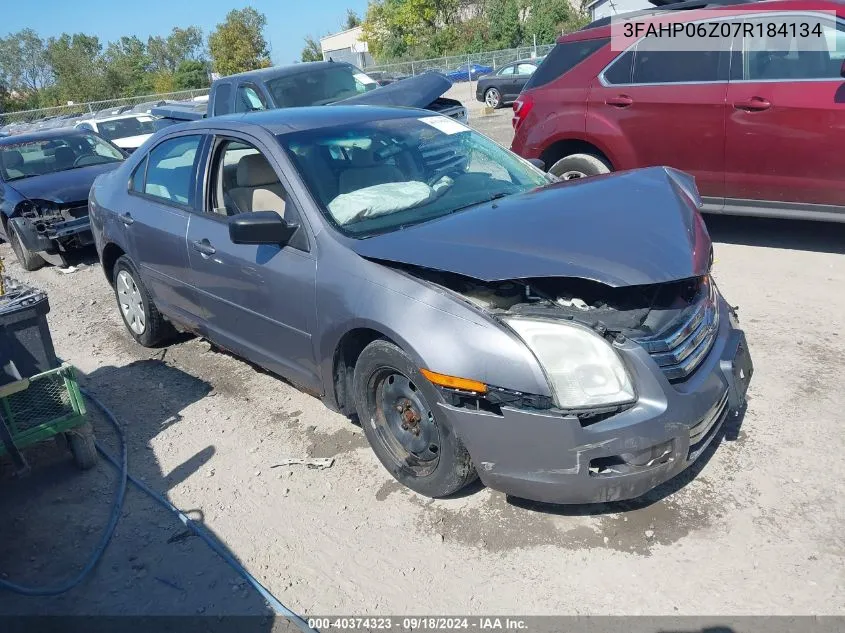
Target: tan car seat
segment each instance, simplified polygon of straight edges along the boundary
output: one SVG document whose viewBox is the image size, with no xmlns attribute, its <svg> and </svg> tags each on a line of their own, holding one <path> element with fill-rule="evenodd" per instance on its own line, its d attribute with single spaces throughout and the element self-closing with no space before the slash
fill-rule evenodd
<svg viewBox="0 0 845 633">
<path fill-rule="evenodd" d="M 237 165 L 236 180 L 237 186 L 228 192 L 230 198 L 240 212 L 267 211 L 276 211 L 284 218 L 285 204 L 285 193 L 274 170 L 264 156 L 260 154 L 253 154 L 241 157 Z"/>
</svg>

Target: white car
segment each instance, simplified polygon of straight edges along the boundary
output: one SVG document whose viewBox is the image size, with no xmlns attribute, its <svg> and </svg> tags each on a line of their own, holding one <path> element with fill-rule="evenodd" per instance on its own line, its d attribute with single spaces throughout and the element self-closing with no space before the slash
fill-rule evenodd
<svg viewBox="0 0 845 633">
<path fill-rule="evenodd" d="M 93 131 L 110 141 L 122 149 L 131 153 L 146 141 L 156 130 L 154 124 L 156 117 L 145 114 L 126 114 L 82 120 L 75 124 L 75 128 Z"/>
</svg>

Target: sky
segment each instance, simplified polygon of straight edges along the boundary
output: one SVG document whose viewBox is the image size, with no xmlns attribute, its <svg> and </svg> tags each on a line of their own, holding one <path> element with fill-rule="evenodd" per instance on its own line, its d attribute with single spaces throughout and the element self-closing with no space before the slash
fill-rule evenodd
<svg viewBox="0 0 845 633">
<path fill-rule="evenodd" d="M 4 10 L 0 35 L 31 27 L 43 37 L 56 36 L 64 32 L 72 33 L 79 32 L 98 36 L 102 44 L 125 35 L 135 35 L 145 41 L 150 35 L 166 35 L 175 27 L 199 26 L 206 36 L 222 21 L 230 10 L 251 6 L 265 14 L 267 21 L 265 36 L 269 42 L 273 64 L 286 64 L 299 60 L 305 35 L 312 35 L 318 37 L 341 30 L 347 8 L 353 9 L 363 18 L 368 0 L 138 0 L 131 2 L 124 0 L 5 0 L 1 4 L 14 3 L 14 7 Z"/>
</svg>

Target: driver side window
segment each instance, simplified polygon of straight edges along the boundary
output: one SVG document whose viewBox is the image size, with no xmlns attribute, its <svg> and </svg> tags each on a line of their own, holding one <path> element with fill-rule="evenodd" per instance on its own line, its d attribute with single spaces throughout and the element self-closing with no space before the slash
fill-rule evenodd
<svg viewBox="0 0 845 633">
<path fill-rule="evenodd" d="M 210 208 L 209 212 L 225 216 L 230 216 L 257 211 L 274 211 L 286 218 L 287 195 L 271 163 L 256 147 L 243 141 L 234 139 L 221 139 L 217 145 L 212 172 Z"/>
</svg>

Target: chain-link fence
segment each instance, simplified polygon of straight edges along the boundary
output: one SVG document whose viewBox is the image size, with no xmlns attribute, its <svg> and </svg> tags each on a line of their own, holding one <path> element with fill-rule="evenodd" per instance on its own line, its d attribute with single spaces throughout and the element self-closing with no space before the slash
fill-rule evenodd
<svg viewBox="0 0 845 633">
<path fill-rule="evenodd" d="M 128 112 L 143 113 L 156 106 L 168 102 L 195 100 L 208 95 L 209 88 L 160 94 L 145 95 L 14 112 L 0 114 L 0 132 L 9 134 L 18 131 L 70 126 L 78 119 L 89 117 Z M 430 70 L 446 73 L 463 69 L 465 76 L 458 75 L 457 79 L 476 79 L 479 73 L 474 69 L 470 77 L 466 67 L 471 64 L 487 67 L 493 72 L 501 66 L 517 60 L 545 56 L 555 45 L 539 45 L 462 55 L 367 66 L 365 72 L 384 72 L 394 75 L 412 76 Z"/>
<path fill-rule="evenodd" d="M 209 94 L 208 88 L 139 96 L 29 110 L 0 114 L 0 128 L 7 133 L 14 133 L 16 127 L 32 128 L 32 124 L 37 122 L 41 127 L 62 127 L 68 125 L 81 118 L 128 112 L 145 113 L 151 108 L 169 102 L 197 100 Z"/>
<path fill-rule="evenodd" d="M 412 76 L 427 71 L 434 70 L 445 73 L 455 70 L 466 72 L 467 64 L 475 64 L 488 67 L 494 71 L 503 65 L 523 59 L 545 56 L 553 48 L 553 44 L 547 45 L 529 46 L 493 51 L 420 60 L 416 60 L 368 66 L 364 69 L 367 73 L 374 72 L 383 72 L 395 75 L 407 75 Z M 477 73 L 473 72 L 472 79 L 476 78 Z"/>
</svg>

